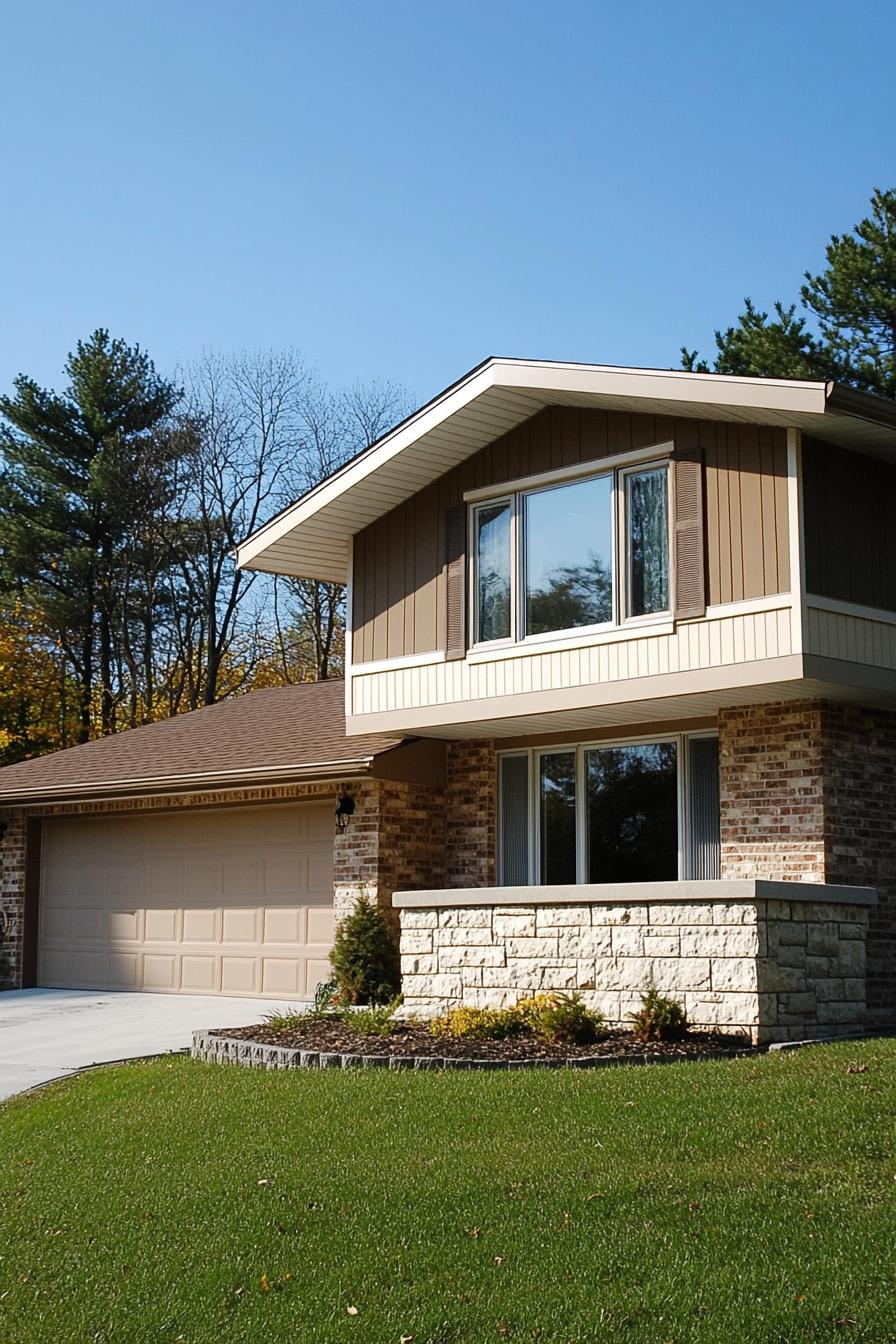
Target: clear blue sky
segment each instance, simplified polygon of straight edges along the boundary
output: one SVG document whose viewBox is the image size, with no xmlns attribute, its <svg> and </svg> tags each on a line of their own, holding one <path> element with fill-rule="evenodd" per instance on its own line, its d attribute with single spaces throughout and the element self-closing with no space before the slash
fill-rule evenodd
<svg viewBox="0 0 896 1344">
<path fill-rule="evenodd" d="M 569 0 L 340 0 L 213 0 L 0 0 L 0 143 L 5 197 L 0 218 L 0 389 L 20 370 L 59 385 L 65 352 L 98 324 L 144 346 L 165 370 L 205 349 L 296 345 L 333 383 L 389 377 L 422 401 L 489 353 L 663 366 L 676 366 L 681 342 L 709 348 L 713 327 L 734 317 L 746 292 L 761 304 L 796 295 L 802 269 L 819 265 L 829 233 L 848 229 L 863 215 L 873 186 L 896 185 L 896 4 L 797 0 L 677 5 Z"/>
</svg>

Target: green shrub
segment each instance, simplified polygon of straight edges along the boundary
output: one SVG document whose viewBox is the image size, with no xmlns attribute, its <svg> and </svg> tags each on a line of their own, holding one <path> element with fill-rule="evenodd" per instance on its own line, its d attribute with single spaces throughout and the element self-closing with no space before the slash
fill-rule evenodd
<svg viewBox="0 0 896 1344">
<path fill-rule="evenodd" d="M 579 994 L 544 993 L 521 1001 L 517 1004 L 516 1011 L 520 1018 L 533 1033 L 552 1042 L 575 1044 L 587 1044 L 595 1041 L 605 1033 L 604 1018 L 602 1013 L 587 1008 Z"/>
<path fill-rule="evenodd" d="M 400 961 L 397 941 L 392 929 L 382 911 L 362 896 L 352 913 L 338 925 L 330 957 L 340 1002 L 347 1005 L 372 1005 L 390 1003 L 400 992 Z"/>
<path fill-rule="evenodd" d="M 314 994 L 313 1005 L 311 1012 L 316 1017 L 329 1014 L 339 1006 L 338 984 L 335 980 L 318 983 Z"/>
<path fill-rule="evenodd" d="M 391 1034 L 395 1027 L 394 1015 L 401 1001 L 400 996 L 387 1003 L 340 1013 L 341 1019 L 346 1026 L 364 1035 L 374 1035 L 385 1036 Z"/>
<path fill-rule="evenodd" d="M 445 1035 L 457 1038 L 477 1040 L 499 1040 L 519 1035 L 526 1030 L 526 1025 L 515 1009 L 499 1009 L 477 1008 L 460 1006 L 430 1020 L 430 1033 L 435 1036 Z"/>
<path fill-rule="evenodd" d="M 262 1020 L 276 1032 L 291 1032 L 301 1029 L 303 1022 L 307 1021 L 309 1014 L 296 1009 L 290 1009 L 283 1012 L 273 1012 L 262 1015 Z"/>
<path fill-rule="evenodd" d="M 642 997 L 640 1009 L 630 1015 L 635 1036 L 641 1041 L 669 1041 L 683 1038 L 690 1029 L 685 1009 L 680 1003 L 659 993 L 655 985 L 651 985 Z"/>
</svg>

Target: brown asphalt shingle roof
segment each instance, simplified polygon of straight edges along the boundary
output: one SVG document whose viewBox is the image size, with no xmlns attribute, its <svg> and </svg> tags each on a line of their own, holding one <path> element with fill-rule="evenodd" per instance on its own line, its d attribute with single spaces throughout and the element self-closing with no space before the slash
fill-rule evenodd
<svg viewBox="0 0 896 1344">
<path fill-rule="evenodd" d="M 319 766 L 321 775 L 331 774 L 343 763 L 361 768 L 374 757 L 401 745 L 401 736 L 381 734 L 345 737 L 344 682 L 331 681 L 259 690 L 205 708 L 0 769 L 0 804 L 28 797 L 46 799 L 78 793 L 140 793 L 140 786 L 200 787 L 230 775 L 233 782 L 290 778 L 293 773 L 311 779 Z"/>
</svg>

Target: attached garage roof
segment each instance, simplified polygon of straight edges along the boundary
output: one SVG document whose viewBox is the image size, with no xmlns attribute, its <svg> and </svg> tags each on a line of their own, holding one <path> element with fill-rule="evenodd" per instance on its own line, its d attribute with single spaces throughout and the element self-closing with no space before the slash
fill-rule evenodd
<svg viewBox="0 0 896 1344">
<path fill-rule="evenodd" d="M 0 804 L 201 788 L 245 784 L 333 778 L 366 772 L 375 758 L 400 746 L 405 739 L 390 733 L 345 738 L 344 682 L 329 681 L 260 690 L 185 714 L 0 769 Z"/>
<path fill-rule="evenodd" d="M 855 450 L 896 461 L 896 409 L 889 400 L 821 381 L 799 381 L 490 357 L 245 540 L 237 550 L 240 567 L 335 582 L 346 582 L 351 537 L 486 445 L 548 406 L 561 405 L 796 428 Z"/>
</svg>

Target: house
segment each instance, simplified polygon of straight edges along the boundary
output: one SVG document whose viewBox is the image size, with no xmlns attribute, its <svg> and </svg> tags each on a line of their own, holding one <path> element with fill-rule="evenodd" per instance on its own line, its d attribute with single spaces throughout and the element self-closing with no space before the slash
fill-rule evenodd
<svg viewBox="0 0 896 1344">
<path fill-rule="evenodd" d="M 84 897 L 105 883 L 93 948 L 103 958 L 117 920 L 106 870 L 124 818 L 193 818 L 216 854 L 241 806 L 259 805 L 245 881 L 226 857 L 219 888 L 183 884 L 156 894 L 144 858 L 119 865 L 141 950 L 144 988 L 192 989 L 194 909 L 204 912 L 205 948 L 217 967 L 246 907 L 255 909 L 254 942 L 234 943 L 234 962 L 256 962 L 246 993 L 302 993 L 301 974 L 274 984 L 256 930 L 269 916 L 257 888 L 272 846 L 268 830 L 283 788 L 318 790 L 289 798 L 296 817 L 317 797 L 329 798 L 336 917 L 367 889 L 400 918 L 405 1003 L 423 1013 L 454 1004 L 502 1004 L 538 989 L 576 990 L 621 1022 L 650 982 L 685 1002 L 693 1021 L 767 1040 L 846 1032 L 893 1017 L 896 937 L 896 550 L 896 407 L 838 385 L 490 358 L 249 538 L 238 552 L 243 567 L 349 584 L 344 728 L 310 759 L 285 697 L 310 688 L 261 693 L 184 718 L 184 732 L 213 714 L 254 714 L 258 779 L 289 722 L 286 769 L 324 772 L 248 789 L 231 774 L 210 792 L 195 777 L 129 778 L 123 757 L 117 795 L 88 783 L 77 819 L 53 791 L 23 797 L 25 781 L 80 751 L 127 751 L 130 738 L 179 728 L 163 724 L 0 772 L 0 805 L 8 808 L 5 888 L 15 931 L 38 944 L 57 896 L 69 904 L 56 947 L 68 948 Z M 65 833 L 92 875 L 72 885 L 73 859 L 54 865 L 55 833 Z M 166 940 L 185 944 L 156 981 L 156 923 Z M 302 922 L 274 919 L 293 960 Z M 338 797 L 356 804 L 344 830 L 331 828 Z M 323 938 L 304 972 L 306 993 L 324 952 Z M 201 992 L 225 986 L 217 970 Z M 139 856 L 156 845 L 147 830 Z"/>
</svg>

